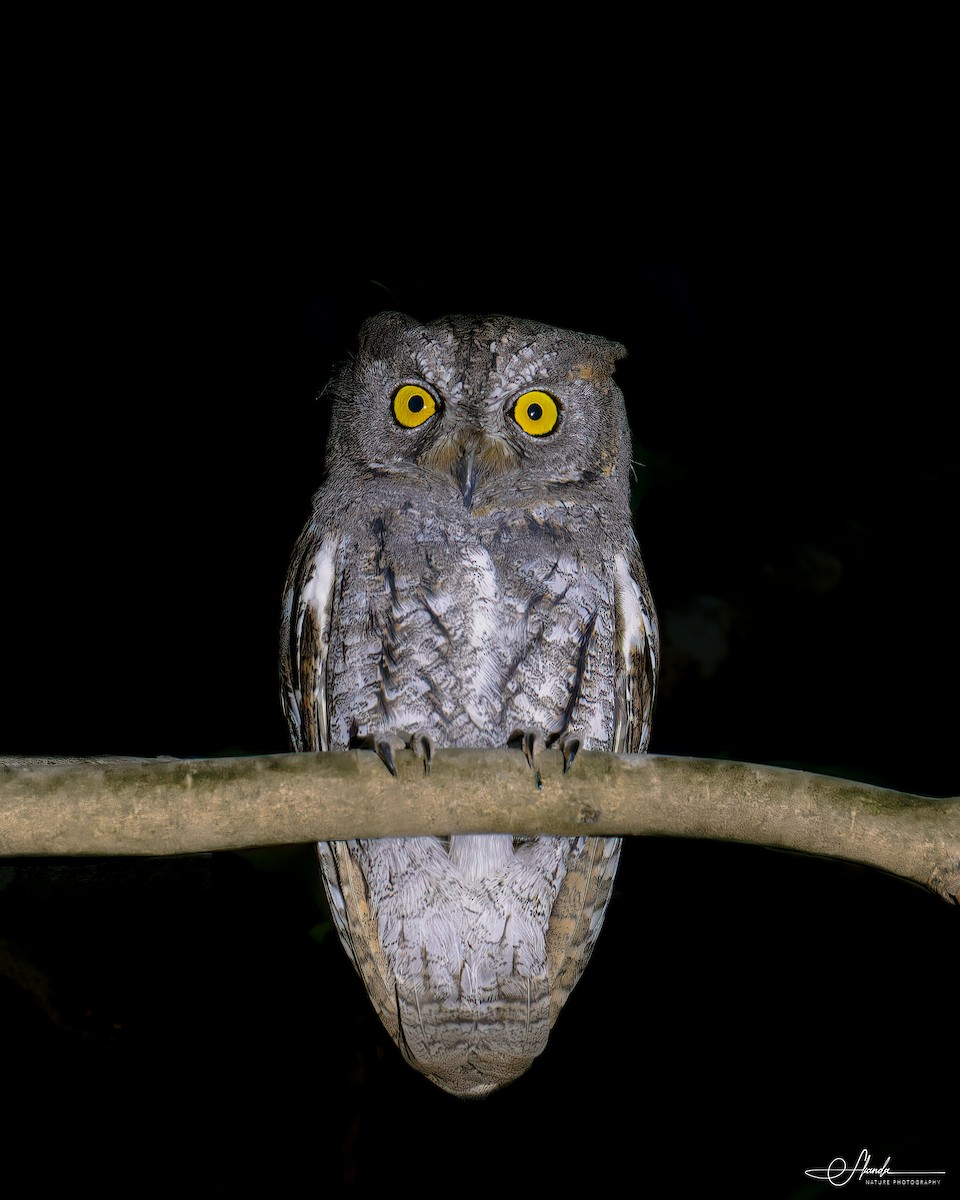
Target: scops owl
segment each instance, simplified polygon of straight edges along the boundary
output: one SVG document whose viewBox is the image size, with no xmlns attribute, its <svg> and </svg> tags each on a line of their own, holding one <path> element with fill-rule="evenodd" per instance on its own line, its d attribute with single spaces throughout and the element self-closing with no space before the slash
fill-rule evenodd
<svg viewBox="0 0 960 1200">
<path fill-rule="evenodd" d="M 326 387 L 332 415 L 323 481 L 293 556 L 285 591 L 281 659 L 283 701 L 294 751 L 374 748 L 391 772 L 403 747 L 416 752 L 427 771 L 435 748 L 521 746 L 534 765 L 537 755 L 560 752 L 568 769 L 578 749 L 640 752 L 647 746 L 656 679 L 657 625 L 630 513 L 631 439 L 622 395 L 612 376 L 624 347 L 596 336 L 503 316 L 452 316 L 427 324 L 388 311 L 364 323 L 357 352 Z M 451 1094 L 480 1096 L 518 1077 L 543 1049 L 553 1022 L 589 959 L 609 898 L 621 846 L 617 837 L 483 835 L 352 840 L 319 844 L 321 872 L 335 926 L 386 1028 L 409 1063 Z"/>
</svg>

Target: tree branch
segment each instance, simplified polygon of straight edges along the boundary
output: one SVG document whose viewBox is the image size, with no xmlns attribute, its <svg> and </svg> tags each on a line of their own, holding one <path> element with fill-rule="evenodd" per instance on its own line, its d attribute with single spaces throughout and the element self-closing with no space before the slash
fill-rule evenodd
<svg viewBox="0 0 960 1200">
<path fill-rule="evenodd" d="M 457 749 L 436 752 L 429 776 L 413 755 L 401 755 L 395 779 L 372 752 L 358 751 L 197 760 L 0 758 L 0 856 L 166 855 L 351 838 L 482 832 L 667 836 L 751 843 L 855 861 L 918 882 L 952 903 L 960 896 L 960 798 L 934 799 L 808 772 L 723 760 L 581 752 L 571 773 L 563 775 L 560 755 L 548 751 L 540 764 L 542 788 L 519 752 Z"/>
</svg>

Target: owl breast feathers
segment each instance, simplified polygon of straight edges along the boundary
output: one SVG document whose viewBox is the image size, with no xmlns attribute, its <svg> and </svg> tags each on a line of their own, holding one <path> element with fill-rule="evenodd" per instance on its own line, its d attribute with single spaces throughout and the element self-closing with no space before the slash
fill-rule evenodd
<svg viewBox="0 0 960 1200">
<path fill-rule="evenodd" d="M 373 747 L 392 771 L 400 748 L 409 746 L 428 765 L 435 748 L 525 746 L 529 757 L 559 750 L 570 768 L 578 748 L 638 752 L 646 749 L 656 681 L 657 637 L 655 616 L 630 516 L 631 440 L 622 396 L 612 377 L 623 347 L 599 337 L 505 317 L 450 317 L 424 325 L 398 313 L 383 313 L 364 323 L 358 350 L 323 391 L 332 410 L 323 481 L 293 555 L 284 598 L 281 662 L 283 700 L 294 751 Z M 319 852 L 325 890 L 337 929 L 384 1024 L 408 1061 L 449 1093 L 480 1096 L 518 1077 L 544 1048 L 552 1024 L 589 959 L 609 898 L 620 849 L 619 838 L 486 835 L 321 842 Z"/>
</svg>

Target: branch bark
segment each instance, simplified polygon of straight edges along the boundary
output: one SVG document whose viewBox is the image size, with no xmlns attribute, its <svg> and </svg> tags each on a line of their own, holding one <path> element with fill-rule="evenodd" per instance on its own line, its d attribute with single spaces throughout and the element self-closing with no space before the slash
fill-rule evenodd
<svg viewBox="0 0 960 1200">
<path fill-rule="evenodd" d="M 510 751 L 453 749 L 436 752 L 429 776 L 413 755 L 401 755 L 395 779 L 371 751 L 194 760 L 107 758 L 0 758 L 0 856 L 54 856 L 165 855 L 350 838 L 484 832 L 664 836 L 744 842 L 855 861 L 912 880 L 955 904 L 960 894 L 960 797 L 941 799 L 912 795 L 826 775 L 732 761 L 581 751 L 572 772 L 563 775 L 560 754 L 546 753 L 540 766 L 541 786 L 521 755 Z"/>
</svg>

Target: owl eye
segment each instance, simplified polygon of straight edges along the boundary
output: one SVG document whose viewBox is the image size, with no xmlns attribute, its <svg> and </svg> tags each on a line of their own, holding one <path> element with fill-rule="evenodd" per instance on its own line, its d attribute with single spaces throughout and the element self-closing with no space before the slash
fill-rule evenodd
<svg viewBox="0 0 960 1200">
<path fill-rule="evenodd" d="M 393 400 L 393 410 L 398 423 L 407 428 L 414 428 L 423 424 L 436 412 L 437 405 L 434 397 L 423 386 L 406 384 L 400 387 L 395 394 Z"/>
<path fill-rule="evenodd" d="M 520 396 L 513 410 L 513 416 L 518 425 L 527 433 L 534 436 L 541 436 L 551 432 L 555 427 L 559 418 L 558 407 L 555 400 L 548 393 L 536 390 L 527 392 Z"/>
</svg>

